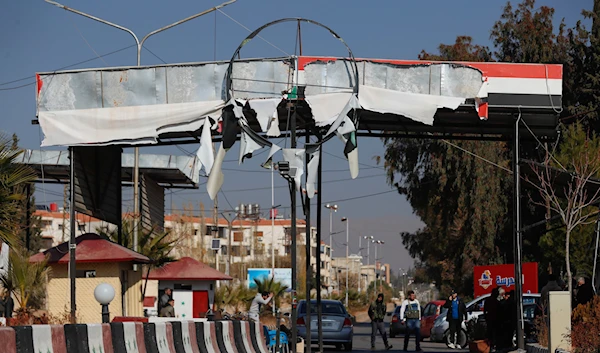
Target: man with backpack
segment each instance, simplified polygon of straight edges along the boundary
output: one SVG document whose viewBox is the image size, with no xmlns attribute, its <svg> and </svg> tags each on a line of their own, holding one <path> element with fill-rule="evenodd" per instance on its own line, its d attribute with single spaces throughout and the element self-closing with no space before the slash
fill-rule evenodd
<svg viewBox="0 0 600 353">
<path fill-rule="evenodd" d="M 404 351 L 407 351 L 411 333 L 413 330 L 415 334 L 416 346 L 416 351 L 418 352 L 422 351 L 420 344 L 421 339 L 420 334 L 420 330 L 421 308 L 419 302 L 416 298 L 414 291 L 410 290 L 408 293 L 408 298 L 404 300 L 402 304 L 400 313 L 400 317 L 406 328 L 405 332 L 404 345 Z"/>
<path fill-rule="evenodd" d="M 371 320 L 372 329 L 371 338 L 371 349 L 374 350 L 377 331 L 381 334 L 384 342 L 385 348 L 387 350 L 391 349 L 392 347 L 388 342 L 386 333 L 385 329 L 384 320 L 386 312 L 386 305 L 384 301 L 384 297 L 383 293 L 379 293 L 375 302 L 372 303 L 369 308 L 368 313 Z"/>
</svg>

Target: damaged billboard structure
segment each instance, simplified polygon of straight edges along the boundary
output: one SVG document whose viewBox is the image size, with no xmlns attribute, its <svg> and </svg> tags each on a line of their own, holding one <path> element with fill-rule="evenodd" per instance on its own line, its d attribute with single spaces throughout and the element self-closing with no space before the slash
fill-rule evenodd
<svg viewBox="0 0 600 353">
<path fill-rule="evenodd" d="M 562 103 L 562 65 L 465 62 L 437 62 L 370 59 L 357 59 L 341 37 L 325 26 L 310 20 L 293 18 L 278 20 L 263 26 L 249 35 L 235 51 L 230 61 L 132 67 L 107 68 L 38 73 L 37 98 L 37 117 L 44 136 L 42 146 L 86 147 L 101 150 L 116 146 L 124 147 L 175 144 L 196 144 L 199 167 L 204 169 L 208 178 L 206 185 L 209 196 L 214 199 L 225 181 L 222 162 L 238 140 L 239 144 L 238 160 L 242 163 L 260 149 L 268 149 L 268 156 L 262 165 L 268 169 L 279 162 L 290 183 L 292 208 L 292 242 L 296 241 L 295 228 L 296 195 L 303 187 L 307 198 L 317 197 L 317 205 L 321 202 L 322 145 L 335 136 L 343 141 L 350 176 L 355 179 L 359 175 L 358 139 L 362 137 L 396 136 L 409 138 L 486 139 L 513 141 L 515 161 L 519 160 L 519 137 L 550 141 L 557 137 L 558 113 Z M 254 59 L 239 59 L 240 50 L 266 27 L 289 21 L 305 22 L 323 27 L 349 49 L 346 58 L 298 56 Z M 515 240 L 520 242 L 519 199 L 519 164 L 515 162 Z M 521 278 L 521 255 L 519 251 L 516 255 L 515 278 Z M 276 144 L 272 138 L 284 136 L 291 144 Z M 297 148 L 296 141 L 299 136 L 307 137 L 303 148 Z M 292 290 L 296 289 L 295 266 L 292 266 Z M 320 232 L 321 209 L 317 213 L 317 228 Z M 295 243 L 292 247 L 292 261 L 297 253 Z M 310 143 L 309 136 L 317 137 L 318 143 Z M 310 209 L 306 214 L 309 224 Z"/>
</svg>

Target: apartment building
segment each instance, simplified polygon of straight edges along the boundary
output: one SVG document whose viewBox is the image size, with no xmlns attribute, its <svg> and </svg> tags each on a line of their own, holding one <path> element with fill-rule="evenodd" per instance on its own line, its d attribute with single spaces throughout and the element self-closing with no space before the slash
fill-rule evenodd
<svg viewBox="0 0 600 353">
<path fill-rule="evenodd" d="M 291 220 L 277 217 L 272 221 L 264 218 L 244 219 L 233 219 L 219 218 L 215 224 L 214 218 L 170 214 L 165 216 L 164 228 L 176 242 L 174 257 L 178 258 L 189 256 L 200 260 L 224 272 L 231 253 L 231 266 L 242 263 L 243 269 L 260 266 L 270 267 L 274 254 L 276 267 L 289 266 L 289 261 L 284 263 L 283 258 L 291 254 L 292 237 L 291 232 Z M 41 234 L 45 241 L 44 250 L 69 240 L 70 230 L 69 213 L 56 210 L 38 210 L 35 215 L 40 217 L 42 229 Z M 317 247 L 316 236 L 316 227 L 310 227 L 311 261 L 312 269 L 316 272 L 317 258 L 321 267 L 322 279 L 331 279 L 331 254 L 330 247 L 323 243 Z M 77 235 L 94 232 L 100 229 L 108 231 L 114 229 L 114 225 L 83 214 L 77 214 Z M 299 257 L 305 254 L 306 236 L 306 222 L 300 218 L 297 222 L 297 244 Z M 325 287 L 330 283 L 323 283 Z"/>
</svg>

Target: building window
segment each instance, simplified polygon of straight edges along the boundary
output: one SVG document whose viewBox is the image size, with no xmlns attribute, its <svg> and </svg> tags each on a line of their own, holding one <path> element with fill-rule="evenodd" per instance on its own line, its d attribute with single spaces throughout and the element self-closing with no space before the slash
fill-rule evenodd
<svg viewBox="0 0 600 353">
<path fill-rule="evenodd" d="M 254 237 L 263 237 L 263 232 L 261 231 L 255 231 L 254 233 Z"/>
<path fill-rule="evenodd" d="M 96 276 L 96 270 L 76 270 L 76 277 L 79 278 L 95 278 Z"/>
<path fill-rule="evenodd" d="M 63 230 L 63 224 L 59 224 L 58 226 L 58 230 Z"/>
<path fill-rule="evenodd" d="M 243 242 L 244 238 L 243 236 L 243 232 L 234 232 L 233 235 L 233 241 L 238 242 Z"/>
</svg>

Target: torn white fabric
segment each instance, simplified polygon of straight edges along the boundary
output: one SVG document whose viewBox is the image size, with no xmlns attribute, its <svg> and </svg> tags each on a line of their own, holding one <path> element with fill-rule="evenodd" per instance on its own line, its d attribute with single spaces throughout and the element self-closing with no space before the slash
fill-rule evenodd
<svg viewBox="0 0 600 353">
<path fill-rule="evenodd" d="M 316 149 L 307 150 L 307 152 L 310 156 L 310 159 L 308 163 L 307 173 L 306 188 L 307 196 L 312 199 L 315 194 L 316 188 L 315 186 L 318 173 L 318 168 L 320 161 L 320 155 L 319 153 L 320 147 L 314 148 Z"/>
<path fill-rule="evenodd" d="M 459 97 L 438 96 L 434 95 L 409 93 L 361 85 L 359 88 L 359 97 L 360 105 L 366 110 L 382 113 L 389 113 L 401 115 L 421 123 L 429 125 L 433 125 L 434 116 L 438 108 L 448 108 L 454 110 L 464 103 L 466 99 Z"/>
<path fill-rule="evenodd" d="M 221 188 L 224 182 L 224 176 L 222 172 L 222 165 L 225 158 L 227 152 L 221 143 L 220 147 L 215 159 L 212 170 L 207 182 L 207 191 L 211 200 L 214 200 L 216 196 Z"/>
<path fill-rule="evenodd" d="M 270 123 L 276 113 L 277 107 L 283 98 L 270 98 L 268 99 L 261 99 L 249 100 L 248 103 L 251 109 L 255 111 L 257 115 L 257 119 L 260 125 L 262 132 L 268 132 Z"/>
<path fill-rule="evenodd" d="M 268 129 L 266 133 L 267 137 L 277 137 L 281 135 L 281 132 L 279 128 L 279 117 L 278 112 L 279 111 L 275 110 L 269 122 Z"/>
<path fill-rule="evenodd" d="M 251 157 L 253 152 L 262 148 L 260 144 L 253 140 L 251 136 L 242 130 L 240 140 L 240 144 L 239 165 L 243 162 L 245 158 Z"/>
<path fill-rule="evenodd" d="M 204 166 L 205 172 L 209 176 L 214 163 L 214 151 L 212 142 L 211 129 L 210 119 L 205 118 L 201 135 L 200 144 L 199 148 L 196 154 L 202 166 Z"/>
<path fill-rule="evenodd" d="M 243 102 L 240 102 L 240 100 L 236 100 L 233 98 L 232 98 L 227 102 L 226 106 L 232 106 L 235 117 L 239 119 L 244 118 L 243 111 L 243 105 L 239 105 Z"/>
<path fill-rule="evenodd" d="M 356 131 L 356 127 L 352 121 L 348 116 L 344 116 L 343 123 L 344 124 L 340 124 L 336 131 L 340 134 L 345 135 L 350 133 Z"/>
<path fill-rule="evenodd" d="M 221 110 L 224 106 L 223 101 L 205 101 L 201 102 L 119 107 L 68 110 L 48 112 L 44 111 L 39 111 L 39 122 L 45 137 L 41 146 L 67 146 L 118 143 L 135 144 L 141 140 L 145 143 L 156 142 L 159 134 L 167 132 L 185 132 L 198 130 L 203 122 L 202 119 L 210 115 L 214 117 L 221 115 Z"/>
<path fill-rule="evenodd" d="M 332 93 L 320 94 L 312 96 L 307 96 L 305 99 L 311 108 L 313 117 L 317 126 L 324 126 L 332 124 L 337 119 L 348 104 L 351 98 L 354 94 L 351 92 L 341 92 L 337 93 Z"/>
<path fill-rule="evenodd" d="M 302 176 L 304 173 L 304 159 L 305 149 L 283 149 L 283 159 L 289 162 L 290 173 L 294 173 L 294 180 L 296 191 L 300 191 Z"/>
<path fill-rule="evenodd" d="M 349 165 L 349 169 L 352 180 L 358 177 L 359 172 L 358 151 L 358 147 L 356 147 L 349 153 L 348 153 L 347 158 Z M 347 142 L 347 138 L 339 132 L 335 132 L 345 145 Z"/>
<path fill-rule="evenodd" d="M 348 118 L 348 113 L 353 109 L 357 109 L 361 108 L 360 104 L 356 95 L 352 94 L 352 95 L 346 105 L 340 113 L 336 119 L 330 127 L 326 135 L 327 136 L 335 132 L 344 120 Z"/>
<path fill-rule="evenodd" d="M 270 148 L 269 154 L 266 161 L 261 165 L 263 167 L 267 169 L 271 169 L 272 161 L 274 155 L 282 148 L 275 144 L 272 144 Z"/>
</svg>

